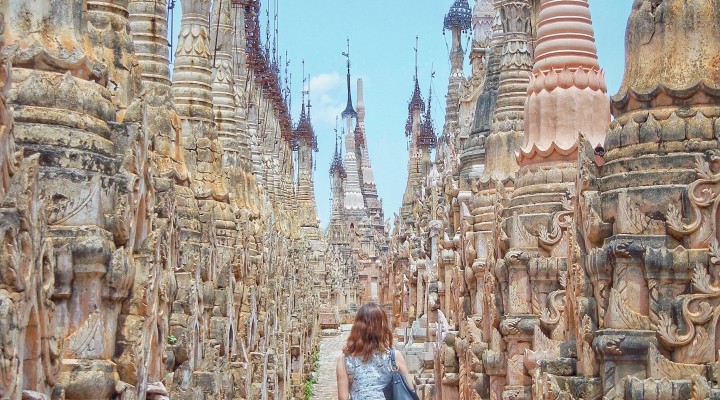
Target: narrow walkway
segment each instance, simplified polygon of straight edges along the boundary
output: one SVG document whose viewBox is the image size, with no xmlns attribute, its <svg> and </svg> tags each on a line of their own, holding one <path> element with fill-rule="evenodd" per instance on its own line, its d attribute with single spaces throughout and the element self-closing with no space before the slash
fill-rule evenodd
<svg viewBox="0 0 720 400">
<path fill-rule="evenodd" d="M 344 328 L 342 333 L 335 336 L 322 337 L 320 345 L 320 364 L 318 372 L 318 381 L 315 387 L 315 391 L 314 400 L 333 400 L 337 399 L 337 384 L 335 370 L 336 363 L 346 342 L 349 332 Z"/>
</svg>

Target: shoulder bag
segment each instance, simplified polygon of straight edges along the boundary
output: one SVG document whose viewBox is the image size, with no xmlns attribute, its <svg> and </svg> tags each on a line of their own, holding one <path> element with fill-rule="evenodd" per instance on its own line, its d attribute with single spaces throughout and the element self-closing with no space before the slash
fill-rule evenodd
<svg viewBox="0 0 720 400">
<path fill-rule="evenodd" d="M 390 353 L 391 367 L 393 372 L 390 380 L 387 385 L 382 389 L 386 400 L 419 400 L 417 393 L 410 386 L 403 375 L 399 370 L 395 361 L 395 349 L 390 348 Z"/>
</svg>

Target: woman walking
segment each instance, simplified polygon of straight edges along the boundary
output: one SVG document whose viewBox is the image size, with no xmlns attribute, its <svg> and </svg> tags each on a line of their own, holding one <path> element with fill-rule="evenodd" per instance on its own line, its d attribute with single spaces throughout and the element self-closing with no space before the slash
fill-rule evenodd
<svg viewBox="0 0 720 400">
<path fill-rule="evenodd" d="M 387 316 L 383 309 L 376 303 L 371 302 L 363 305 L 358 311 L 343 353 L 337 360 L 336 371 L 338 386 L 338 400 L 386 400 L 382 390 L 389 382 L 393 372 L 390 352 L 394 352 L 395 360 L 398 369 L 409 383 L 410 381 L 407 366 L 403 356 L 392 348 L 392 335 Z"/>
</svg>

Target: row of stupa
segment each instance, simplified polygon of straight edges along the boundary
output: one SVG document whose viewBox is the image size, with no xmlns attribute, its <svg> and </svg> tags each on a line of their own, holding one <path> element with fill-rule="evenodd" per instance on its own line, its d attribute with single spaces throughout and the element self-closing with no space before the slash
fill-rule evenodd
<svg viewBox="0 0 720 400">
<path fill-rule="evenodd" d="M 171 65 L 167 36 L 175 0 L 11 0 L 0 2 L 0 295 L 0 398 L 18 400 L 304 399 L 319 350 L 320 326 L 316 271 L 322 269 L 327 246 L 318 223 L 313 184 L 313 158 L 318 144 L 304 103 L 299 123 L 293 127 L 275 45 L 261 39 L 259 0 L 181 0 L 182 18 Z"/>
<path fill-rule="evenodd" d="M 427 132 L 415 94 L 410 103 L 409 131 L 412 139 L 407 188 L 391 240 L 392 260 L 381 282 L 391 289 L 380 301 L 391 311 L 396 336 L 423 400 L 492 399 L 720 399 L 718 316 L 720 312 L 718 208 L 720 204 L 720 0 L 635 0 L 627 23 L 625 75 L 618 94 L 610 98 L 597 55 L 588 0 L 477 0 L 472 10 L 466 0 L 455 0 L 443 24 L 453 34 L 445 124 L 436 144 Z M 464 77 L 462 35 L 472 30 L 471 77 Z M 611 2 L 601 1 L 596 7 L 612 7 Z M 431 160 L 431 143 L 436 145 L 435 160 Z"/>
</svg>

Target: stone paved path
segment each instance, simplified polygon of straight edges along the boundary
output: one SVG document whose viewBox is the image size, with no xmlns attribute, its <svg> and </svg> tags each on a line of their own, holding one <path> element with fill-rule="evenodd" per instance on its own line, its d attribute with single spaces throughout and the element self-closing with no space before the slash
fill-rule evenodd
<svg viewBox="0 0 720 400">
<path fill-rule="evenodd" d="M 320 366 L 318 372 L 318 381 L 315 387 L 315 391 L 314 400 L 333 400 L 337 399 L 337 384 L 335 370 L 335 365 L 349 334 L 347 330 L 335 336 L 323 337 L 320 344 Z"/>
</svg>

